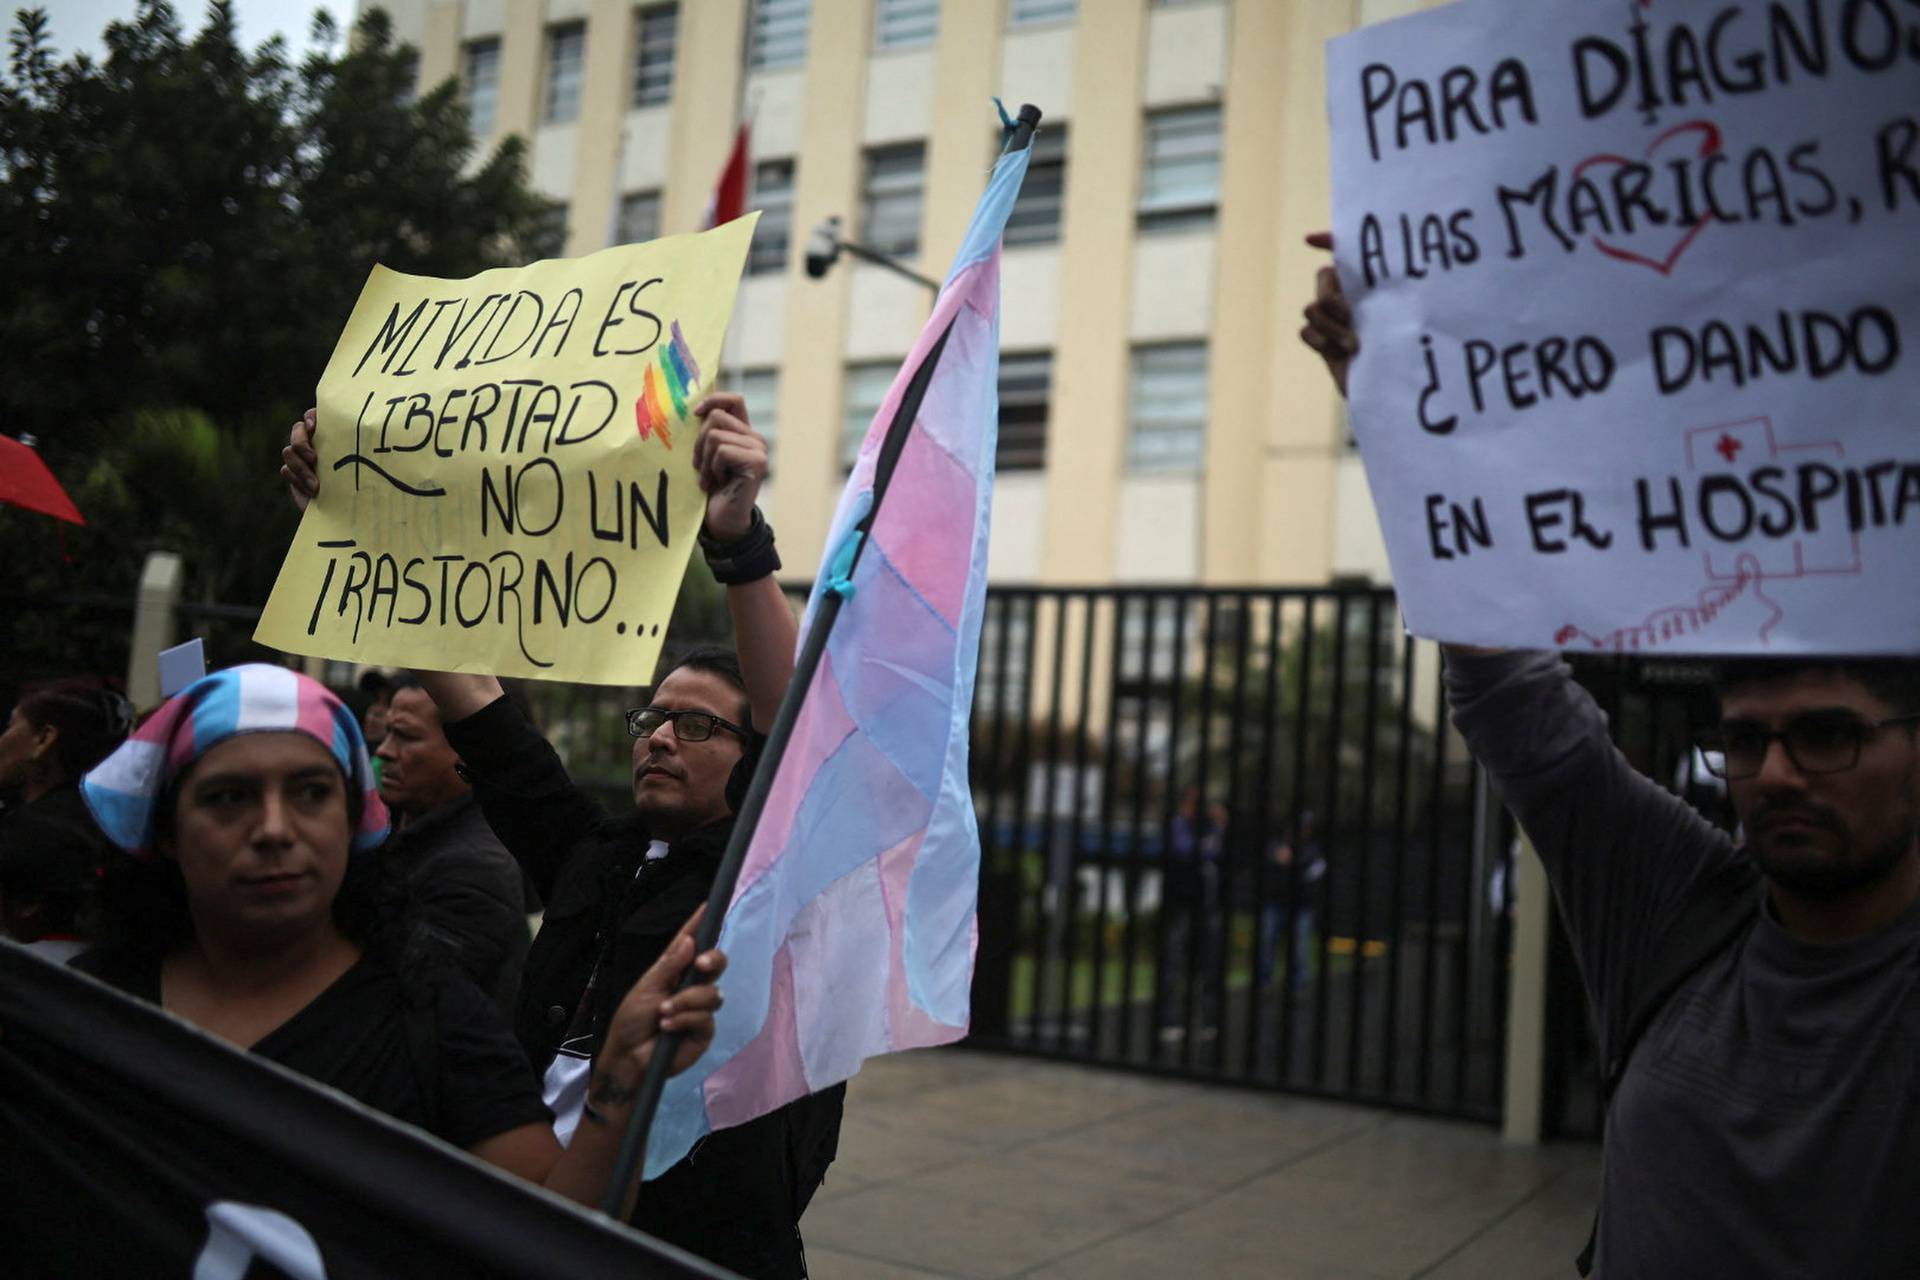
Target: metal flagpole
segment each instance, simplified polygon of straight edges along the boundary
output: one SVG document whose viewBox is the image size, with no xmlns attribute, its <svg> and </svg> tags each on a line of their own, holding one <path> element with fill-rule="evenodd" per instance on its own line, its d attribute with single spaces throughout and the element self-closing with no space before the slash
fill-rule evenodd
<svg viewBox="0 0 1920 1280">
<path fill-rule="evenodd" d="M 711 949 L 717 941 L 742 866 L 813 677 L 849 590 L 835 590 L 833 584 L 849 584 L 890 482 L 895 467 L 944 350 L 950 325 L 914 372 L 888 430 L 877 461 L 871 506 L 840 550 L 797 658 L 795 672 L 784 696 L 714 880 L 703 919 L 695 932 L 695 955 Z M 664 1089 L 668 1067 L 680 1046 L 680 1033 L 672 1032 L 659 1037 L 630 1120 L 602 1207 L 609 1216 L 619 1216 L 645 1153 L 652 1122 Z M 1004 150 L 1011 152 L 1027 148 L 1042 114 L 1033 104 L 1023 104 Z M 679 986 L 700 980 L 691 966 Z"/>
</svg>

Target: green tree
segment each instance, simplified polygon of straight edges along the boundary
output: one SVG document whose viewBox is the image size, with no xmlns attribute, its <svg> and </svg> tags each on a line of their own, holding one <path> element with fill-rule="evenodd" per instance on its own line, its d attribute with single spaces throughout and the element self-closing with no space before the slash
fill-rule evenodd
<svg viewBox="0 0 1920 1280">
<path fill-rule="evenodd" d="M 145 551 L 164 545 L 186 558 L 190 599 L 260 604 L 265 598 L 294 522 L 274 475 L 287 424 L 308 404 L 332 346 L 372 266 L 454 277 L 554 252 L 551 204 L 526 186 L 524 145 L 510 138 L 477 166 L 464 106 L 452 81 L 415 95 L 416 53 L 396 40 L 385 13 L 369 10 L 343 43 L 324 12 L 314 19 L 320 51 L 295 68 L 277 39 L 250 53 L 239 47 L 230 0 L 213 0 L 201 31 L 189 37 L 164 0 L 143 0 L 132 20 L 106 29 L 104 59 L 53 57 L 42 10 L 18 15 L 0 88 L 0 253 L 10 294 L 0 317 L 0 431 L 31 434 L 90 520 L 87 529 L 62 531 L 43 518 L 0 507 L 0 594 L 18 600 L 58 592 L 129 593 Z M 23 667 L 61 665 L 64 654 L 19 651 L 9 656 Z"/>
</svg>

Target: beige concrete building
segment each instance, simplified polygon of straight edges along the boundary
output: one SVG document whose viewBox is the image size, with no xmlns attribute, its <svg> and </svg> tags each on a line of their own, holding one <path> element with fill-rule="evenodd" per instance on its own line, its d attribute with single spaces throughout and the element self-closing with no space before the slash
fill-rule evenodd
<svg viewBox="0 0 1920 1280">
<path fill-rule="evenodd" d="M 843 478 L 846 441 L 857 438 L 928 311 L 929 293 L 881 268 L 842 258 L 821 280 L 802 267 L 808 229 L 839 216 L 845 234 L 938 277 L 958 242 L 999 143 L 989 98 L 1036 103 L 1047 117 L 1004 256 L 1001 462 L 990 567 L 997 582 L 1312 584 L 1343 576 L 1386 581 L 1386 563 L 1365 481 L 1324 375 L 1295 335 L 1316 256 L 1300 239 L 1328 218 L 1322 42 L 1353 26 L 1417 7 L 1419 0 L 562 0 L 380 0 L 419 52 L 422 86 L 459 76 L 481 138 L 518 133 L 530 140 L 532 183 L 565 206 L 569 252 L 699 228 L 742 110 L 753 113 L 751 206 L 765 210 L 723 360 L 722 379 L 748 391 L 757 424 L 775 439 L 775 478 L 766 501 L 793 566 L 814 563 Z"/>
</svg>

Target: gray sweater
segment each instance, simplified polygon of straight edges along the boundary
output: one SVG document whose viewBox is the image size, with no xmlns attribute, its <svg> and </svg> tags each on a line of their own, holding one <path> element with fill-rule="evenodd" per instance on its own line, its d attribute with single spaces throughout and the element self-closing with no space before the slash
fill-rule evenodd
<svg viewBox="0 0 1920 1280">
<path fill-rule="evenodd" d="M 1607 1121 L 1597 1274 L 1605 1277 L 1920 1276 L 1920 905 L 1876 935 L 1837 946 L 1808 945 L 1787 934 L 1764 907 L 1757 871 L 1727 836 L 1632 768 L 1610 742 L 1603 715 L 1554 654 L 1450 656 L 1446 679 L 1456 723 L 1542 856 L 1600 1025 L 1603 1055 L 1618 1054 L 1627 1017 L 1668 935 L 1708 907 L 1753 911 L 1753 926 L 1701 964 L 1661 1006 L 1627 1059 Z"/>
</svg>

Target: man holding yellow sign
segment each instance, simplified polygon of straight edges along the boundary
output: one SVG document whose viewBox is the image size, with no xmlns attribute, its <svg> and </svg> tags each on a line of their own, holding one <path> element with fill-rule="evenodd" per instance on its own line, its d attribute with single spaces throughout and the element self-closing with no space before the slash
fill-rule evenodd
<svg viewBox="0 0 1920 1280">
<path fill-rule="evenodd" d="M 638 684 L 650 677 L 704 505 L 693 461 L 692 411 L 711 386 L 755 214 L 708 232 L 444 281 L 375 268 L 320 382 L 318 412 L 329 428 L 313 442 L 315 468 L 335 478 L 306 513 L 256 632 L 256 640 L 284 651 L 361 662 L 608 684 Z"/>
<path fill-rule="evenodd" d="M 563 1143 L 621 1101 L 589 1095 L 590 1067 L 611 1022 L 606 996 L 627 990 L 707 893 L 760 745 L 791 675 L 797 627 L 778 584 L 772 532 L 755 505 L 768 454 L 739 395 L 705 394 L 698 370 L 712 367 L 745 240 L 739 221 L 717 231 L 457 282 L 374 277 L 322 381 L 321 407 L 293 426 L 281 473 L 307 514 L 274 596 L 293 610 L 294 643 L 414 666 L 463 762 L 482 811 L 549 906 L 528 958 L 514 1019 Z M 836 1150 L 844 1088 L 833 1088 L 721 1133 L 641 1190 L 631 1221 L 644 1230 L 749 1276 L 804 1276 L 798 1220 Z M 709 567 L 726 587 L 740 653 L 699 650 L 653 684 L 649 705 L 629 714 L 635 740 L 633 809 L 611 816 L 573 783 L 552 748 L 500 688 L 499 674 L 646 684 L 696 530 Z M 718 311 L 652 311 L 678 256 L 702 268 L 724 256 L 730 273 L 701 300 Z M 557 294 L 607 299 L 594 340 L 557 342 L 570 312 L 546 301 Z M 541 303 L 514 314 L 499 275 L 538 278 Z M 653 342 L 623 363 L 604 357 L 631 323 Z M 516 353 L 479 381 L 471 374 L 491 353 L 490 323 Z M 434 368 L 441 380 L 402 395 L 372 384 Z M 469 503 L 447 505 L 464 483 Z"/>
<path fill-rule="evenodd" d="M 549 906 L 527 961 L 513 1022 L 522 1046 L 545 1079 L 544 1096 L 563 1142 L 619 1100 L 591 1097 L 585 1086 L 618 997 L 671 940 L 674 929 L 705 898 L 755 758 L 792 671 L 796 624 L 772 573 L 780 567 L 770 528 L 753 504 L 768 467 L 765 441 L 752 430 L 742 397 L 716 394 L 692 406 L 703 425 L 692 449 L 698 486 L 708 494 L 701 541 L 710 568 L 726 586 L 740 654 L 698 649 L 654 684 L 648 708 L 629 714 L 634 735 L 634 807 L 612 816 L 572 783 L 558 757 L 491 675 L 415 670 L 439 708 L 448 741 L 461 756 L 481 809 Z M 836 1087 L 709 1137 L 697 1154 L 641 1188 L 633 1225 L 746 1276 L 805 1276 L 798 1221 L 835 1153 L 845 1087 Z M 320 490 L 312 440 L 325 438 L 311 414 L 293 427 L 282 470 L 298 503 Z"/>
</svg>

